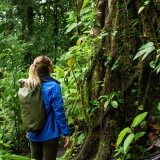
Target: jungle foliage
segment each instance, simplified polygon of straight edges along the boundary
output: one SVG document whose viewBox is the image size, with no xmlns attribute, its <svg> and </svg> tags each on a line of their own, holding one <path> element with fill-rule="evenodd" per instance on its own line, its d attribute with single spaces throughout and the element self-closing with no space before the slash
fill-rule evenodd
<svg viewBox="0 0 160 160">
<path fill-rule="evenodd" d="M 61 82 L 62 92 L 66 113 L 71 130 L 72 145 L 65 153 L 61 159 L 67 160 L 71 159 L 80 160 L 103 160 L 115 159 L 119 160 L 128 159 L 137 159 L 155 152 L 155 145 L 159 137 L 159 118 L 160 102 L 159 93 L 160 81 L 159 77 L 160 65 L 159 61 L 160 53 L 159 43 L 160 37 L 160 21 L 159 17 L 160 9 L 160 2 L 157 0 L 132 0 L 128 1 L 120 0 L 110 0 L 106 1 L 102 0 L 79 0 L 75 1 L 67 0 L 39 0 L 31 1 L 15 0 L 11 1 L 5 0 L 0 0 L 0 63 L 0 152 L 0 159 L 27 159 L 30 150 L 28 146 L 28 141 L 25 136 L 25 132 L 22 125 L 21 114 L 17 93 L 19 85 L 17 84 L 18 79 L 27 77 L 28 73 L 28 67 L 36 56 L 41 55 L 47 55 L 52 59 L 55 68 L 51 75 Z"/>
</svg>

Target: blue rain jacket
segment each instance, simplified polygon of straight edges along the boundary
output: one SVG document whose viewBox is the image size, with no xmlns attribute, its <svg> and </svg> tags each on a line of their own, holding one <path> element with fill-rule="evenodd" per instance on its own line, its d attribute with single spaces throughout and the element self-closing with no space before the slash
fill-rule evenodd
<svg viewBox="0 0 160 160">
<path fill-rule="evenodd" d="M 60 85 L 58 81 L 49 76 L 47 76 L 44 78 L 48 80 L 46 81 L 42 81 L 42 89 L 44 104 L 45 108 L 45 112 L 47 116 L 46 121 L 44 128 L 40 131 L 36 132 L 28 132 L 28 139 L 31 141 L 37 142 L 41 142 L 46 141 L 51 139 L 60 137 L 60 133 L 61 134 L 64 136 L 70 135 L 69 134 L 70 132 L 68 124 L 66 119 L 64 110 L 63 105 L 63 100 L 62 98 Z"/>
</svg>

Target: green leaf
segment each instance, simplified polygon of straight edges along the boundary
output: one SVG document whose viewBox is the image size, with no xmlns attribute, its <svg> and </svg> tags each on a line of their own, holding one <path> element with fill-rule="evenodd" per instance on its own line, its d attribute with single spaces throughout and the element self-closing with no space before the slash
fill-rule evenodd
<svg viewBox="0 0 160 160">
<path fill-rule="evenodd" d="M 138 14 L 146 7 L 144 6 L 143 6 L 139 8 L 138 13 Z"/>
<path fill-rule="evenodd" d="M 63 73 L 60 71 L 56 71 L 56 79 L 58 80 L 62 77 Z"/>
<path fill-rule="evenodd" d="M 153 42 L 149 42 L 147 43 L 140 48 L 138 49 L 140 50 L 135 56 L 133 60 L 137 59 L 139 57 L 144 54 L 144 56 L 142 58 L 143 61 L 147 56 L 148 54 L 152 52 L 155 48 L 155 46 L 153 46 Z"/>
<path fill-rule="evenodd" d="M 157 49 L 157 53 L 160 54 L 160 49 Z M 159 56 L 160 56 L 160 55 L 159 54 Z"/>
<path fill-rule="evenodd" d="M 83 3 L 83 5 L 81 9 L 83 9 L 85 7 L 89 0 L 84 0 Z"/>
<path fill-rule="evenodd" d="M 85 138 L 85 134 L 84 133 L 80 134 L 80 136 L 78 138 L 77 144 L 81 144 L 84 140 Z"/>
<path fill-rule="evenodd" d="M 160 62 L 157 67 L 155 69 L 158 74 L 160 70 Z"/>
<path fill-rule="evenodd" d="M 152 52 L 155 48 L 156 47 L 152 46 L 149 48 L 144 49 L 145 53 L 143 57 L 142 58 L 143 61 L 148 55 L 148 54 Z"/>
<path fill-rule="evenodd" d="M 154 46 L 152 45 L 154 45 L 153 42 L 149 42 L 145 44 L 138 49 L 141 50 Z"/>
<path fill-rule="evenodd" d="M 138 21 L 140 20 L 136 19 L 131 22 L 132 26 L 134 26 L 140 22 Z"/>
<path fill-rule="evenodd" d="M 132 124 L 131 127 L 135 127 L 139 125 L 140 122 L 141 124 L 141 122 L 146 116 L 148 112 L 143 112 L 145 113 L 139 114 L 139 115 L 134 118 L 136 119 L 134 119 Z"/>
<path fill-rule="evenodd" d="M 104 110 L 105 112 L 109 103 L 109 101 L 106 101 L 104 105 Z"/>
<path fill-rule="evenodd" d="M 124 151 L 123 147 L 119 147 L 116 151 L 115 149 L 116 153 L 115 155 L 114 153 L 114 157 L 118 156 L 121 152 L 122 155 L 124 152 Z"/>
<path fill-rule="evenodd" d="M 118 148 L 118 147 L 124 138 L 124 137 L 126 134 L 130 129 L 128 126 L 127 128 L 125 128 L 119 133 L 118 138 L 116 144 L 116 148 Z"/>
<path fill-rule="evenodd" d="M 155 64 L 158 62 L 160 54 L 157 54 L 155 60 Z"/>
<path fill-rule="evenodd" d="M 130 133 L 126 139 L 125 138 L 124 145 L 124 152 L 126 155 L 127 151 L 126 153 L 128 147 L 132 141 L 134 137 L 134 134 L 132 132 L 131 135 Z"/>
<path fill-rule="evenodd" d="M 22 156 L 14 155 L 1 155 L 0 158 L 5 158 L 15 160 L 28 160 L 30 159 Z"/>
<path fill-rule="evenodd" d="M 66 32 L 67 33 L 68 33 L 73 30 L 73 29 L 77 27 L 77 23 L 72 23 L 68 28 Z"/>
<path fill-rule="evenodd" d="M 6 143 L 4 143 L 2 144 L 6 147 L 10 147 L 10 144 Z"/>
<path fill-rule="evenodd" d="M 75 62 L 75 58 L 72 58 L 68 60 L 68 65 L 69 67 L 73 66 Z"/>
<path fill-rule="evenodd" d="M 112 101 L 111 104 L 114 108 L 118 108 L 118 104 L 117 101 Z"/>
<path fill-rule="evenodd" d="M 139 110 L 143 110 L 144 109 L 144 105 L 139 105 L 138 108 Z"/>
<path fill-rule="evenodd" d="M 80 37 L 77 41 L 77 45 L 80 45 L 82 41 L 86 38 L 86 35 L 84 35 L 80 36 Z"/>
<path fill-rule="evenodd" d="M 149 0 L 148 0 L 144 2 L 145 5 L 149 5 L 147 4 L 151 1 Z"/>
<path fill-rule="evenodd" d="M 111 72 L 112 71 L 118 67 L 118 64 L 114 64 L 111 68 Z"/>
<path fill-rule="evenodd" d="M 68 116 L 68 124 L 73 124 L 74 121 L 71 116 Z"/>
<path fill-rule="evenodd" d="M 118 93 L 116 92 L 112 92 L 110 95 L 111 100 L 113 98 L 114 98 L 115 95 L 118 99 Z"/>
<path fill-rule="evenodd" d="M 143 3 L 145 4 L 139 8 L 138 13 L 138 14 L 147 6 L 150 1 L 151 0 L 147 0 Z"/>
<path fill-rule="evenodd" d="M 87 15 L 87 13 L 91 11 L 90 7 L 87 7 L 82 9 L 81 8 L 80 15 L 82 18 L 84 14 L 85 16 L 86 14 L 85 18 Z"/>
<path fill-rule="evenodd" d="M 151 61 L 150 63 L 150 67 L 154 69 L 156 65 L 155 62 L 156 61 Z"/>
<path fill-rule="evenodd" d="M 7 119 L 8 117 L 4 115 L 0 115 L 0 118 Z"/>
<path fill-rule="evenodd" d="M 157 108 L 160 112 L 160 101 L 157 106 Z"/>
<path fill-rule="evenodd" d="M 139 132 L 137 133 L 136 133 L 134 137 L 136 142 L 136 140 L 137 140 L 145 134 L 147 133 L 145 132 Z"/>
<path fill-rule="evenodd" d="M 111 66 L 111 71 L 112 71 L 120 65 L 118 63 L 121 58 L 121 56 L 119 56 L 116 60 L 112 67 Z"/>
<path fill-rule="evenodd" d="M 158 73 L 160 72 L 160 66 L 157 70 L 157 74 Z"/>
</svg>

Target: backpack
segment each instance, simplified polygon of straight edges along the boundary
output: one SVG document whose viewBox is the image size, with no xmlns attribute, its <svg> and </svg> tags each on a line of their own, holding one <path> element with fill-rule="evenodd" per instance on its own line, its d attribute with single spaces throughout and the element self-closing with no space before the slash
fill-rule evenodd
<svg viewBox="0 0 160 160">
<path fill-rule="evenodd" d="M 33 132 L 41 130 L 44 126 L 46 120 L 46 116 L 44 111 L 44 107 L 43 100 L 42 92 L 41 88 L 37 87 L 32 87 L 34 88 L 28 87 L 23 86 L 24 82 L 24 80 L 22 79 L 18 81 L 20 83 L 20 87 L 18 92 L 19 102 L 20 100 L 21 113 L 23 124 L 24 127 L 26 131 L 30 131 Z"/>
</svg>

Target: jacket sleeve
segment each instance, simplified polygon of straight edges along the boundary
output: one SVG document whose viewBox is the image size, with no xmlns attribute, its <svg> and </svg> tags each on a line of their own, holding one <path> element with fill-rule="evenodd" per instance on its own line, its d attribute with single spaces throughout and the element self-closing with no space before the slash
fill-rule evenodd
<svg viewBox="0 0 160 160">
<path fill-rule="evenodd" d="M 66 119 L 65 112 L 63 106 L 63 101 L 61 91 L 60 85 L 56 83 L 53 88 L 52 93 L 52 105 L 55 115 L 55 119 L 57 122 L 61 132 L 63 136 L 65 136 L 69 135 L 70 132 L 68 124 Z"/>
</svg>

